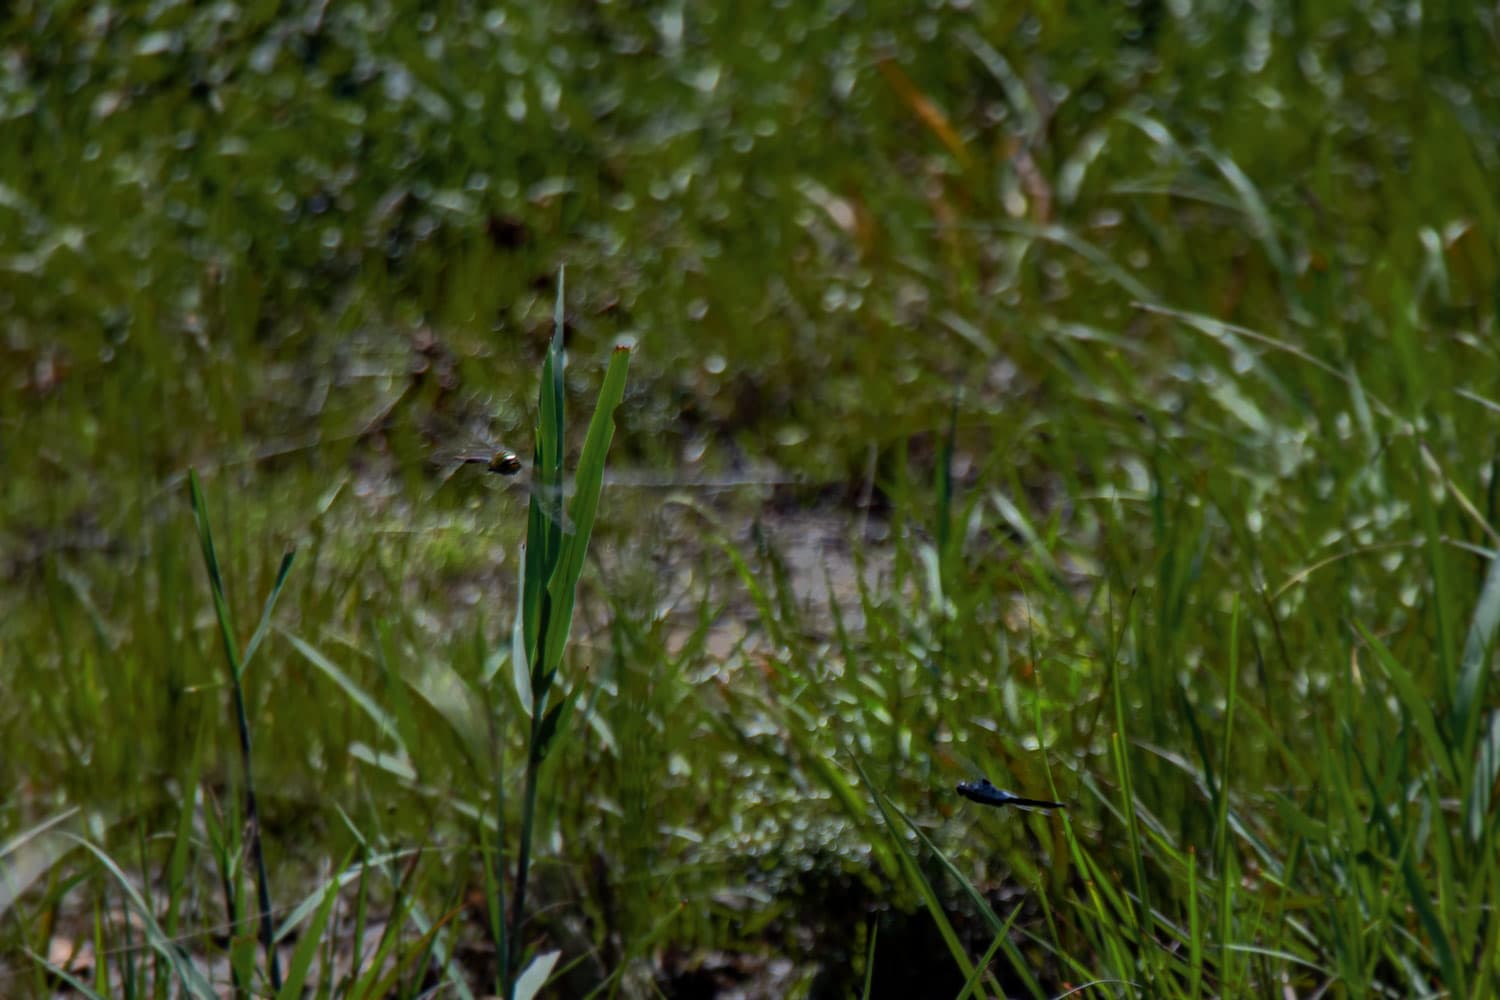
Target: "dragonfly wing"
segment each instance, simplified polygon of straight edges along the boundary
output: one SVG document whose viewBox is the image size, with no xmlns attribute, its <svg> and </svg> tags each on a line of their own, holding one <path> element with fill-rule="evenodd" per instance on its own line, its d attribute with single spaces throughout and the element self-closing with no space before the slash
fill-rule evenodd
<svg viewBox="0 0 1500 1000">
<path fill-rule="evenodd" d="M 432 453 L 428 461 L 436 477 L 438 490 L 447 484 L 457 472 L 466 465 L 475 464 L 489 464 L 493 453 L 478 451 L 468 447 L 441 449 Z"/>
<path fill-rule="evenodd" d="M 431 465 L 437 481 L 433 491 L 434 493 L 444 487 L 463 466 L 464 462 L 446 455 L 434 456 Z"/>
<path fill-rule="evenodd" d="M 564 533 L 570 534 L 574 532 L 575 526 L 564 509 L 564 493 L 556 488 L 545 488 L 540 484 L 533 481 L 524 482 L 524 488 L 528 494 L 533 506 L 547 519 L 561 528 Z"/>
<path fill-rule="evenodd" d="M 1065 803 L 1048 800 L 1026 798 L 1012 795 L 1009 800 L 1009 804 L 1026 808 L 1043 808 L 1047 809 L 1066 808 Z"/>
</svg>

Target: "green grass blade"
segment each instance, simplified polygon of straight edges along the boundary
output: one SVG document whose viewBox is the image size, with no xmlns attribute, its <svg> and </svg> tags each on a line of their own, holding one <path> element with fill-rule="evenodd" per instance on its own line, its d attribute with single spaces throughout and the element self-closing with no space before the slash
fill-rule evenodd
<svg viewBox="0 0 1500 1000">
<path fill-rule="evenodd" d="M 1363 756 L 1353 749 L 1354 734 L 1345 726 L 1345 737 L 1352 755 L 1359 766 L 1372 801 L 1372 814 L 1377 824 L 1385 834 L 1403 879 L 1410 902 L 1437 955 L 1444 982 L 1454 996 L 1467 996 L 1447 928 L 1433 908 L 1428 889 L 1412 860 L 1411 842 L 1398 834 L 1376 782 L 1368 769 Z"/>
<path fill-rule="evenodd" d="M 566 364 L 564 345 L 565 316 L 564 311 L 565 269 L 560 267 L 552 336 L 544 360 L 538 391 L 538 407 L 532 474 L 537 491 L 530 497 L 526 548 L 523 568 L 522 619 L 527 661 L 531 669 L 531 687 L 535 696 L 544 669 L 539 643 L 545 638 L 541 631 L 549 620 L 543 605 L 557 564 L 562 528 L 544 507 L 544 501 L 562 496 L 564 452 L 566 448 L 565 425 L 564 371 Z"/>
<path fill-rule="evenodd" d="M 921 828 L 904 812 L 892 804 L 887 803 L 888 808 L 895 812 L 914 833 L 939 863 L 960 886 L 974 904 L 985 921 L 996 935 L 996 939 L 1011 960 L 1012 970 L 1022 981 L 1032 995 L 1039 998 L 1045 996 L 1045 992 L 1010 938 L 1010 931 L 1023 906 L 1019 902 L 1008 918 L 1002 921 L 974 885 L 931 840 Z M 982 969 L 985 963 L 981 963 L 976 973 Z"/>
<path fill-rule="evenodd" d="M 112 858 L 88 841 L 70 834 L 64 834 L 95 857 L 116 880 L 144 930 L 148 944 L 165 962 L 190 996 L 203 1000 L 217 1000 L 217 995 L 208 981 L 185 953 L 176 947 L 157 922 L 148 904 L 135 887 L 131 880 Z"/>
<path fill-rule="evenodd" d="M 27 948 L 23 952 L 34 961 L 60 980 L 89 1000 L 108 1000 L 104 994 L 96 991 L 82 980 L 53 963 L 45 957 Z"/>
<path fill-rule="evenodd" d="M 1457 778 L 1450 742 L 1441 734 L 1431 699 L 1420 690 L 1414 678 L 1400 663 L 1380 639 L 1359 623 L 1355 623 L 1355 628 L 1374 654 L 1376 662 L 1394 687 L 1400 704 L 1423 738 L 1430 759 L 1441 766 L 1450 778 Z"/>
<path fill-rule="evenodd" d="M 399 933 L 390 935 L 389 945 L 372 965 L 371 972 L 354 990 L 351 995 L 369 1000 L 390 996 L 400 979 L 416 966 L 418 962 L 429 954 L 431 945 L 444 926 L 463 910 L 461 906 L 449 910 L 422 933 L 416 941 L 407 943 L 400 958 L 383 975 L 379 975 L 384 963 L 384 959 L 400 940 Z"/>
<path fill-rule="evenodd" d="M 270 627 L 275 606 L 290 572 L 296 553 L 294 548 L 284 554 L 271 590 L 265 601 L 261 618 L 245 649 L 241 665 L 242 671 L 248 670 L 255 653 L 260 646 Z"/>
<path fill-rule="evenodd" d="M 284 633 L 287 639 L 298 652 L 321 673 L 330 680 L 377 725 L 381 732 L 395 744 L 403 758 L 409 757 L 398 726 L 393 717 L 381 707 L 379 703 L 326 655 L 299 636 L 291 633 Z"/>
<path fill-rule="evenodd" d="M 0 917 L 4 916 L 38 878 L 47 873 L 67 850 L 58 844 L 55 837 L 46 836 L 59 826 L 79 815 L 79 807 L 73 805 L 17 834 L 0 845 Z"/>
<path fill-rule="evenodd" d="M 1218 930 L 1221 959 L 1220 986 L 1236 987 L 1236 976 L 1227 959 L 1234 934 L 1233 913 L 1234 886 L 1237 882 L 1235 856 L 1230 839 L 1228 822 L 1230 790 L 1230 770 L 1233 762 L 1232 749 L 1238 691 L 1240 604 L 1236 594 L 1231 614 L 1228 650 L 1229 664 L 1225 695 L 1226 703 L 1221 757 L 1222 779 L 1217 798 L 1217 812 L 1215 824 L 1215 844 L 1220 890 Z"/>
<path fill-rule="evenodd" d="M 957 995 L 957 1000 L 966 1000 L 975 993 L 981 980 L 1001 948 L 1008 943 L 1008 931 L 998 931 L 995 935 L 991 943 L 975 966 L 973 973 L 968 977 L 961 992 Z"/>
<path fill-rule="evenodd" d="M 876 945 L 878 934 L 878 924 L 872 921 L 869 925 L 869 935 L 865 959 L 865 972 L 861 994 L 862 1000 L 870 1000 L 873 981 Z"/>
<path fill-rule="evenodd" d="M 1492 661 L 1497 632 L 1500 628 L 1500 557 L 1492 560 L 1486 574 L 1465 641 L 1460 666 L 1460 672 L 1452 702 L 1452 731 L 1460 740 L 1459 753 L 1466 755 L 1472 752 L 1482 710 L 1489 665 Z"/>
<path fill-rule="evenodd" d="M 889 811 L 883 795 L 870 780 L 859 761 L 855 758 L 854 765 L 865 787 L 870 790 L 891 839 L 893 851 L 897 856 L 910 884 L 918 893 L 933 919 L 941 937 L 966 980 L 975 975 L 974 967 L 944 910 L 935 890 L 908 852 L 903 842 L 899 827 Z"/>
<path fill-rule="evenodd" d="M 1494 786 L 1500 779 L 1500 711 L 1491 711 L 1488 717 L 1488 724 L 1480 735 L 1474 754 L 1474 769 L 1465 806 L 1466 828 L 1471 844 L 1483 844 L 1493 835 L 1497 819 L 1493 805 Z"/>
<path fill-rule="evenodd" d="M 581 575 L 599 503 L 607 454 L 614 432 L 614 412 L 623 397 L 630 356 L 629 349 L 621 347 L 614 350 L 590 423 L 575 478 L 576 492 L 569 510 L 571 530 L 563 535 L 559 557 L 548 586 L 551 604 L 545 648 L 546 652 L 545 676 L 552 676 L 559 665 L 571 626 L 577 585 Z"/>
<path fill-rule="evenodd" d="M 198 531 L 203 560 L 208 574 L 212 598 L 232 683 L 237 687 L 240 681 L 242 665 L 220 569 L 210 527 L 206 503 L 196 471 L 191 469 L 189 479 L 191 504 Z"/>
<path fill-rule="evenodd" d="M 260 831 L 261 825 L 253 775 L 251 735 L 242 682 L 244 663 L 240 656 L 212 536 L 207 506 L 196 471 L 190 470 L 190 497 L 229 671 L 230 683 L 243 775 L 249 854 L 254 868 L 259 908 L 259 934 L 265 953 L 268 975 L 273 989 L 281 986 L 279 959 L 272 942 L 272 903 Z M 278 591 L 291 564 L 289 554 L 282 562 L 282 572 L 277 581 Z M 274 590 L 267 607 L 274 603 Z"/>
</svg>

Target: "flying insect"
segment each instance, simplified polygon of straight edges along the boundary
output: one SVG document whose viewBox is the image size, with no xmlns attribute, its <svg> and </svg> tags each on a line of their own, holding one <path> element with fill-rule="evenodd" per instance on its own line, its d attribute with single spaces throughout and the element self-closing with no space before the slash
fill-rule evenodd
<svg viewBox="0 0 1500 1000">
<path fill-rule="evenodd" d="M 1044 809 L 1066 808 L 1065 803 L 1042 799 L 1027 798 L 996 787 L 986 779 L 982 778 L 976 781 L 960 782 L 955 789 L 960 796 L 981 804 L 998 807 L 1011 806 Z"/>
</svg>

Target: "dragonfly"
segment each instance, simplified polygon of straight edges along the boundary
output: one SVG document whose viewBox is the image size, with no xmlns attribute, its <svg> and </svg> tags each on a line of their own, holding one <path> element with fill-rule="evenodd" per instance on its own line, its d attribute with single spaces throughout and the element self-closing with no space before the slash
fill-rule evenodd
<svg viewBox="0 0 1500 1000">
<path fill-rule="evenodd" d="M 466 466 L 482 466 L 485 472 L 511 481 L 537 500 L 543 514 L 566 531 L 572 531 L 572 522 L 563 510 L 562 496 L 555 490 L 544 491 L 536 482 L 519 478 L 524 468 L 522 461 L 516 452 L 486 437 L 472 432 L 459 436 L 458 444 L 436 451 L 430 460 L 437 468 L 439 490 L 446 485 L 459 470 Z"/>
<path fill-rule="evenodd" d="M 473 465 L 483 466 L 485 471 L 504 477 L 514 477 L 523 470 L 523 463 L 518 454 L 486 433 L 439 419 L 425 428 L 431 439 L 443 446 L 430 453 L 429 462 L 436 470 L 440 486 L 446 484 L 460 468 Z"/>
<path fill-rule="evenodd" d="M 998 807 L 1011 806 L 1046 809 L 1067 808 L 1065 803 L 1048 800 L 1023 797 L 994 786 L 986 777 L 975 781 L 968 781 L 957 783 L 956 790 L 959 795 L 977 803 Z"/>
<path fill-rule="evenodd" d="M 517 453 L 489 437 L 474 431 L 461 432 L 448 428 L 449 446 L 433 452 L 431 461 L 436 470 L 439 490 L 461 469 L 467 466 L 478 466 L 524 491 L 537 500 L 542 514 L 568 532 L 573 530 L 572 522 L 563 509 L 565 499 L 571 495 L 571 487 L 544 487 L 522 474 L 524 467 Z M 770 469 L 746 475 L 709 479 L 666 479 L 640 474 L 610 472 L 604 476 L 603 483 L 607 487 L 659 490 L 721 491 L 748 488 L 762 488 L 801 483 L 800 479 Z"/>
<path fill-rule="evenodd" d="M 493 448 L 476 449 L 472 448 L 457 449 L 446 453 L 448 464 L 456 463 L 460 466 L 467 464 L 481 464 L 486 467 L 486 471 L 505 476 L 513 476 L 522 471 L 522 463 L 517 453 L 497 446 Z M 450 471 L 445 479 L 452 475 Z"/>
</svg>

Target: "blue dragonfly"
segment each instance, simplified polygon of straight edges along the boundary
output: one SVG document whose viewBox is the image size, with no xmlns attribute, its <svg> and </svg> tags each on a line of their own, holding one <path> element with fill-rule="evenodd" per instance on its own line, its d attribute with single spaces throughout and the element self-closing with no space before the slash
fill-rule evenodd
<svg viewBox="0 0 1500 1000">
<path fill-rule="evenodd" d="M 977 803 L 998 807 L 1011 806 L 1045 809 L 1067 808 L 1065 803 L 1048 800 L 1023 797 L 997 787 L 984 777 L 977 780 L 957 783 L 956 790 L 959 795 Z"/>
</svg>

